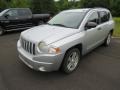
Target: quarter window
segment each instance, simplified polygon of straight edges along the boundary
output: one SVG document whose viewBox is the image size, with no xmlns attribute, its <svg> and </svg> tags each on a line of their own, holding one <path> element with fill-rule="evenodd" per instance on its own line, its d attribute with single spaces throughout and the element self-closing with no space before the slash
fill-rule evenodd
<svg viewBox="0 0 120 90">
<path fill-rule="evenodd" d="M 25 16 L 23 17 L 27 16 L 30 16 L 32 14 L 28 11 L 30 10 L 21 9 L 19 10 L 18 11 L 18 15 L 21 16 Z"/>
</svg>

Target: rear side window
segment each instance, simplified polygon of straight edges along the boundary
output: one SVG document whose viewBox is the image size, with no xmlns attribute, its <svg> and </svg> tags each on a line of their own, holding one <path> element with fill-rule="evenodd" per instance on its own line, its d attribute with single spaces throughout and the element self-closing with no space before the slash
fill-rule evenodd
<svg viewBox="0 0 120 90">
<path fill-rule="evenodd" d="M 18 15 L 22 17 L 30 16 L 32 14 L 28 11 L 30 10 L 20 9 L 18 11 Z"/>
<path fill-rule="evenodd" d="M 99 12 L 100 17 L 100 21 L 101 23 L 105 23 L 105 22 L 109 21 L 110 17 L 110 13 L 104 11 L 100 11 L 102 12 Z"/>
</svg>

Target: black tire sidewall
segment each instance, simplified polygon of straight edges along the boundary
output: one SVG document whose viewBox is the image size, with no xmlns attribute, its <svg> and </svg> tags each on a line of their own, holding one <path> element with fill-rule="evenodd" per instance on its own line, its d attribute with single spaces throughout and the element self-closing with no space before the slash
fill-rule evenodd
<svg viewBox="0 0 120 90">
<path fill-rule="evenodd" d="M 62 66 L 61 64 L 61 69 L 64 73 L 69 74 L 76 70 L 78 68 L 81 57 L 81 53 L 79 49 L 75 48 L 68 50 L 65 55 L 63 61 Z M 69 54 L 70 56 L 72 52 L 77 52 L 79 56 L 79 60 L 77 65 L 75 69 L 71 71 L 67 68 L 67 63 L 69 56 Z"/>
<path fill-rule="evenodd" d="M 106 40 L 105 38 L 104 46 L 109 46 L 111 44 L 109 43 L 108 45 L 107 41 L 110 34 L 112 38 L 112 34 L 110 32 L 107 36 Z M 111 38 L 110 37 L 110 39 L 111 39 Z M 110 41 L 111 43 L 111 40 Z"/>
<path fill-rule="evenodd" d="M 2 27 L 0 27 L 0 33 L 1 31 L 0 35 L 1 37 L 4 33 L 4 29 L 3 31 Z"/>
</svg>

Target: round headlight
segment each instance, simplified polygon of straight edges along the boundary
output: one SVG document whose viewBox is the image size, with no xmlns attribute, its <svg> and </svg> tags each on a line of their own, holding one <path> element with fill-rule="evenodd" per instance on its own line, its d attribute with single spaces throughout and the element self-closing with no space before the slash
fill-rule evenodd
<svg viewBox="0 0 120 90">
<path fill-rule="evenodd" d="M 44 42 L 43 41 L 38 44 L 38 48 L 39 50 L 38 51 L 40 52 L 53 54 L 57 54 L 61 52 L 61 49 L 57 47 L 49 46 Z"/>
<path fill-rule="evenodd" d="M 45 42 L 41 42 L 38 44 L 38 48 L 41 49 L 46 46 L 47 46 Z"/>
<path fill-rule="evenodd" d="M 46 46 L 46 43 L 44 42 L 40 42 L 38 45 L 39 48 Z"/>
</svg>

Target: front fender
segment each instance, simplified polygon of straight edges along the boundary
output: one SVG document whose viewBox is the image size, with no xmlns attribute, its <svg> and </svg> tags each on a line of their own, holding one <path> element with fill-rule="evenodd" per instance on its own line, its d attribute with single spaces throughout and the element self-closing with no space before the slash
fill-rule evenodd
<svg viewBox="0 0 120 90">
<path fill-rule="evenodd" d="M 64 53 L 69 49 L 72 47 L 77 45 L 81 43 L 82 45 L 84 42 L 84 38 L 85 34 L 84 31 L 82 32 L 80 32 L 76 34 L 72 35 L 61 40 L 51 44 L 54 46 L 59 47 L 61 48 L 61 52 Z"/>
</svg>

